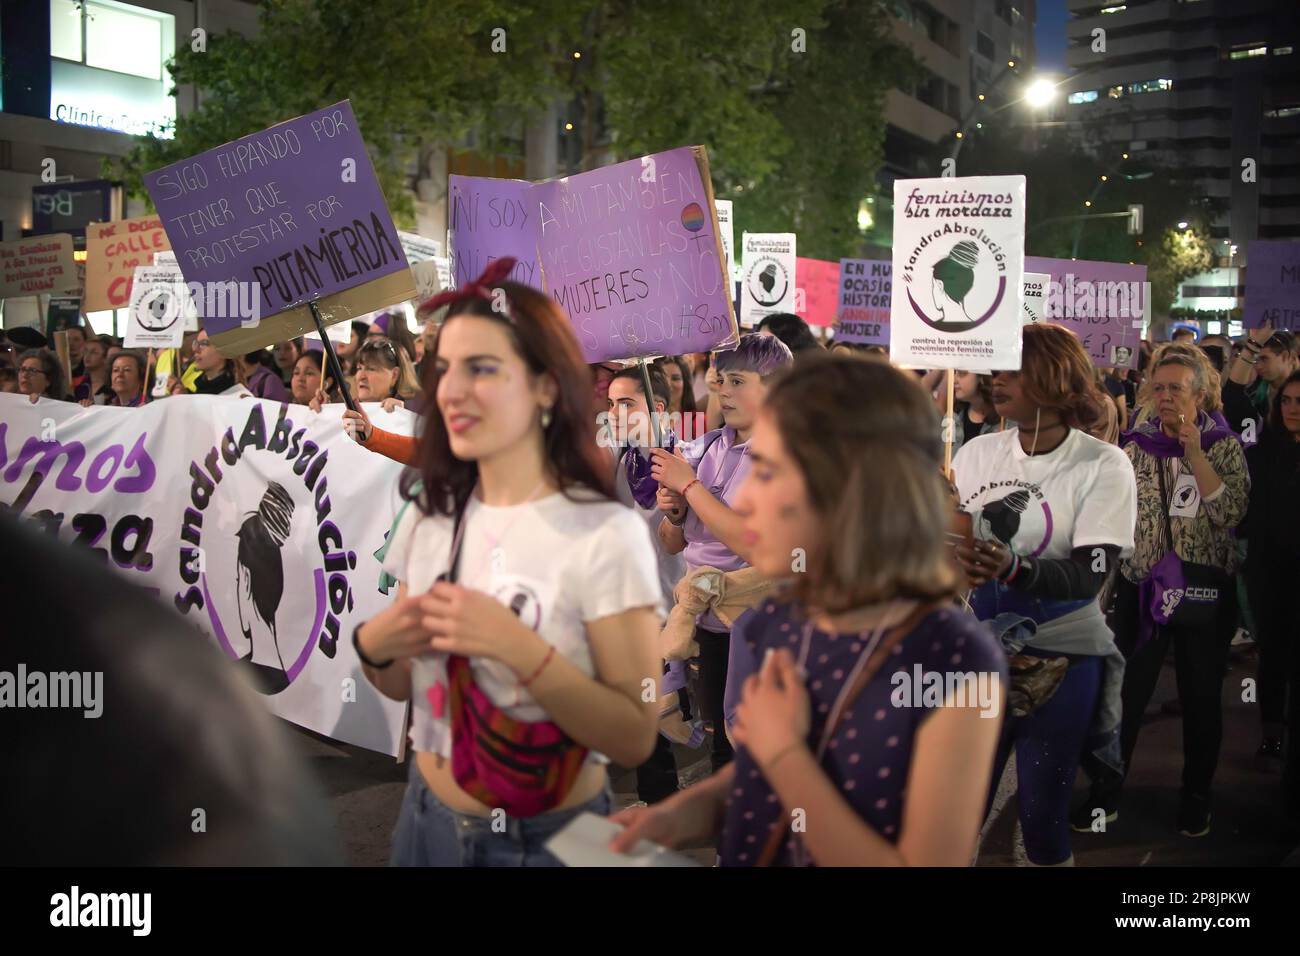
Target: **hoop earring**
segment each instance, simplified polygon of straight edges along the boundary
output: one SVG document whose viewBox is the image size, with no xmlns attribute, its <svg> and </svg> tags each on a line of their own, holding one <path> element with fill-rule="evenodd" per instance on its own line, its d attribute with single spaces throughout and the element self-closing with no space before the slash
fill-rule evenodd
<svg viewBox="0 0 1300 956">
<path fill-rule="evenodd" d="M 552 411 L 550 407 L 544 407 L 541 412 L 541 426 L 544 430 L 548 428 L 552 420 Z"/>
</svg>

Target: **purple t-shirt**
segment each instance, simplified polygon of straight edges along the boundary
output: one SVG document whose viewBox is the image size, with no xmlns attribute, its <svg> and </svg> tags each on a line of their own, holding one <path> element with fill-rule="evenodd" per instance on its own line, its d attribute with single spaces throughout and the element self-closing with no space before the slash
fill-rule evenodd
<svg viewBox="0 0 1300 956">
<path fill-rule="evenodd" d="M 245 385 L 255 396 L 281 402 L 290 401 L 290 395 L 280 378 L 266 366 L 260 366 L 249 375 Z"/>
<path fill-rule="evenodd" d="M 738 491 L 752 467 L 747 441 L 738 443 L 735 428 L 725 426 L 715 435 L 710 432 L 691 444 L 682 446 L 684 455 L 694 468 L 698 479 L 713 495 L 731 507 Z M 690 569 L 707 566 L 724 571 L 735 571 L 747 566 L 745 562 L 721 542 L 691 510 L 682 529 L 687 543 L 683 553 Z M 710 611 L 697 619 L 697 625 L 723 634 L 729 629 Z M 702 456 L 696 449 L 704 449 Z"/>
<path fill-rule="evenodd" d="M 829 741 L 821 767 L 860 817 L 890 843 L 897 843 L 915 737 L 933 707 L 915 705 L 913 694 L 897 694 L 908 703 L 897 707 L 890 698 L 911 685 L 893 680 L 900 671 L 912 682 L 918 663 L 924 673 L 997 674 L 998 686 L 987 676 L 983 679 L 987 688 L 1006 687 L 1006 656 L 988 626 L 962 610 L 946 608 L 929 613 L 894 648 L 891 655 L 847 711 L 835 736 Z M 736 748 L 734 789 L 728 794 L 719 854 L 723 866 L 754 866 L 778 818 L 788 827 L 790 818 L 745 747 Z M 812 713 L 808 745 L 815 750 L 838 696 L 864 649 L 870 633 L 830 633 L 813 629 L 805 666 Z M 738 621 L 732 631 L 732 644 L 743 640 L 755 662 L 761 662 L 767 650 L 785 647 L 798 660 L 806 627 L 801 607 L 770 598 Z M 790 866 L 793 836 L 788 834 L 773 863 Z"/>
</svg>

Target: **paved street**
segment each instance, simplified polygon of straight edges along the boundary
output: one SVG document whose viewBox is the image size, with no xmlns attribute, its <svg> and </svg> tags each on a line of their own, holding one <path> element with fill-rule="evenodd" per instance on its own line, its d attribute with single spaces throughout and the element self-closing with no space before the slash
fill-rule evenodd
<svg viewBox="0 0 1300 956">
<path fill-rule="evenodd" d="M 1234 655 L 1225 691 L 1227 702 L 1224 743 L 1216 785 L 1212 833 L 1202 839 L 1177 836 L 1174 827 L 1181 760 L 1181 718 L 1161 713 L 1160 704 L 1176 696 L 1172 666 L 1166 663 L 1140 741 L 1120 818 L 1106 834 L 1073 836 L 1079 866 L 1276 866 L 1290 856 L 1292 864 L 1300 862 L 1300 836 L 1287 834 L 1286 823 L 1277 809 L 1279 777 L 1256 771 L 1253 758 L 1260 737 L 1255 705 L 1240 701 L 1241 678 L 1254 675 L 1254 656 L 1250 652 Z M 347 860 L 357 866 L 379 866 L 387 863 L 390 837 L 405 785 L 406 771 L 389 757 L 343 745 L 294 729 L 333 803 Z M 980 853 L 979 865 L 1012 866 L 1024 852 L 1017 847 L 1014 798 L 990 827 Z M 707 773 L 707 754 L 678 748 L 678 765 L 685 784 Z M 635 774 L 614 767 L 611 779 L 620 807 L 635 800 Z M 712 855 L 706 850 L 691 854 L 706 863 Z"/>
</svg>

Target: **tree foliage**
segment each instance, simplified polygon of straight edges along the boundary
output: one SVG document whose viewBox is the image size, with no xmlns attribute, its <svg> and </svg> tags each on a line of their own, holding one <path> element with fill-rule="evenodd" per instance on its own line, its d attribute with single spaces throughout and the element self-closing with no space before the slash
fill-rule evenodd
<svg viewBox="0 0 1300 956">
<path fill-rule="evenodd" d="M 209 37 L 206 52 L 178 50 L 172 76 L 200 91 L 200 107 L 177 121 L 174 139 L 144 139 L 115 170 L 133 195 L 143 195 L 143 173 L 344 98 L 350 99 L 390 206 L 399 221 L 410 223 L 413 162 L 429 144 L 461 144 L 469 134 L 484 153 L 518 140 L 525 121 L 550 104 L 563 103 L 584 143 L 575 169 L 685 145 L 707 145 L 717 196 L 736 200 L 737 231 L 798 231 L 800 253 L 831 259 L 853 252 L 858 202 L 872 190 L 884 138 L 883 96 L 916 68 L 910 53 L 891 38 L 884 0 L 772 0 L 758 8 L 748 0 L 536 0 L 527 4 L 484 0 L 268 0 L 261 9 L 261 34 L 251 39 L 231 34 Z M 493 52 L 494 29 L 505 29 L 505 52 Z"/>
</svg>

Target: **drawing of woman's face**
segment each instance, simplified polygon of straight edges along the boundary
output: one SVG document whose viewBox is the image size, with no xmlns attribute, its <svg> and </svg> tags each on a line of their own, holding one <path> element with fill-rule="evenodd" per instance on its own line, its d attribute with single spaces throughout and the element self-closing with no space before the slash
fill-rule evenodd
<svg viewBox="0 0 1300 956">
<path fill-rule="evenodd" d="M 946 295 L 943 283 L 939 278 L 935 277 L 932 280 L 932 295 L 935 307 L 942 318 L 944 311 L 944 304 L 946 300 Z"/>
</svg>

